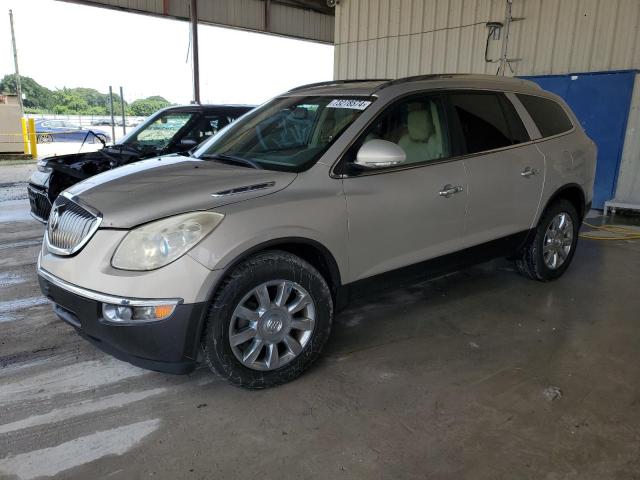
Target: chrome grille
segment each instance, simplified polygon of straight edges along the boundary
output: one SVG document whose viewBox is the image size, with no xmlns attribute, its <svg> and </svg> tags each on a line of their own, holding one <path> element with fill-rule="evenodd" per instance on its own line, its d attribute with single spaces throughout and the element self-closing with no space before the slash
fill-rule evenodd
<svg viewBox="0 0 640 480">
<path fill-rule="evenodd" d="M 46 224 L 51 208 L 51 204 L 46 194 L 46 192 L 35 188 L 30 185 L 28 187 L 28 194 L 30 205 L 32 215 L 40 221 Z"/>
<path fill-rule="evenodd" d="M 48 249 L 56 254 L 63 255 L 71 255 L 77 252 L 86 244 L 97 229 L 101 221 L 101 217 L 97 212 L 93 212 L 74 201 L 63 194 L 56 199 L 53 205 L 47 224 L 47 233 L 46 237 Z"/>
</svg>

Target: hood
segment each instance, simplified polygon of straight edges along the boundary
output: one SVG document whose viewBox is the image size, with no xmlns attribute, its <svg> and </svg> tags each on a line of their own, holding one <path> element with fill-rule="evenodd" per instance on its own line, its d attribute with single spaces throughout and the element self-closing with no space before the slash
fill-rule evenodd
<svg viewBox="0 0 640 480">
<path fill-rule="evenodd" d="M 128 228 L 164 217 L 196 210 L 207 210 L 233 203 L 274 193 L 288 186 L 296 177 L 295 173 L 261 170 L 180 156 L 170 156 L 141 161 L 99 174 L 69 188 L 67 192 L 103 214 L 102 228 Z"/>
<path fill-rule="evenodd" d="M 106 170 L 120 166 L 122 164 L 132 162 L 138 160 L 139 156 L 128 151 L 120 152 L 99 150 L 95 151 L 62 155 L 44 159 L 48 167 L 80 180 L 97 174 Z"/>
</svg>

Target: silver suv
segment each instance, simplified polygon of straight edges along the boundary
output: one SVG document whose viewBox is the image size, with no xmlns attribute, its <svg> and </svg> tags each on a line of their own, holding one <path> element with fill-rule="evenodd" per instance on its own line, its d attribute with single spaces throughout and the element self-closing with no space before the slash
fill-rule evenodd
<svg viewBox="0 0 640 480">
<path fill-rule="evenodd" d="M 575 252 L 579 226 L 591 203 L 597 149 L 563 101 L 528 81 L 473 75 L 436 75 L 393 80 L 336 81 L 305 86 L 287 92 L 241 118 L 201 146 L 191 157 L 175 155 L 138 162 L 95 176 L 64 191 L 55 202 L 48 224 L 38 265 L 41 290 L 53 300 L 55 312 L 88 339 L 119 358 L 156 370 L 177 373 L 189 372 L 199 360 L 235 384 L 251 388 L 266 388 L 296 378 L 318 357 L 330 333 L 333 315 L 355 290 L 370 290 L 374 280 L 389 277 L 406 280 L 411 272 L 430 275 L 496 256 L 512 257 L 522 274 L 546 282 L 564 274 Z"/>
</svg>

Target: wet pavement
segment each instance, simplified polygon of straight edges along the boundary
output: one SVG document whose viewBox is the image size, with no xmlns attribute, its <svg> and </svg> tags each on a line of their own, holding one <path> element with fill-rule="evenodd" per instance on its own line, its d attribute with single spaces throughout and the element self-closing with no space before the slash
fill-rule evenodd
<svg viewBox="0 0 640 480">
<path fill-rule="evenodd" d="M 171 479 L 237 478 L 324 479 L 430 478 L 437 479 L 640 479 L 640 295 L 640 241 L 581 241 L 573 265 L 561 280 L 543 285 L 518 276 L 508 262 L 499 260 L 428 282 L 392 288 L 373 299 L 358 301 L 337 316 L 326 352 L 317 365 L 294 383 L 255 393 L 230 386 L 201 367 L 186 377 L 149 372 L 108 357 L 78 337 L 71 327 L 58 320 L 36 286 L 35 262 L 44 227 L 29 218 L 25 198 L 4 192 L 0 198 L 0 478 L 121 479 L 146 478 Z M 17 194 L 25 184 L 0 170 L 0 183 L 18 183 Z"/>
</svg>

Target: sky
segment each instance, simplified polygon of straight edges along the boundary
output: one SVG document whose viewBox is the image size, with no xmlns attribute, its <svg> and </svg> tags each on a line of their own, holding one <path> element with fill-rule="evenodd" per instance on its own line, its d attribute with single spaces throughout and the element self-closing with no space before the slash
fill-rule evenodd
<svg viewBox="0 0 640 480">
<path fill-rule="evenodd" d="M 50 0 L 0 0 L 0 40 L 0 77 L 14 72 L 8 11 L 13 10 L 21 75 L 31 77 L 48 88 L 87 87 L 106 93 L 110 84 L 116 90 L 123 85 L 125 101 L 154 95 L 160 95 L 175 103 L 189 103 L 192 97 L 192 65 L 187 60 L 189 44 L 189 22 L 165 19 Z M 199 25 L 201 97 L 203 103 L 231 103 L 258 104 L 294 86 L 331 79 L 333 75 L 333 46 L 219 27 Z"/>
</svg>

